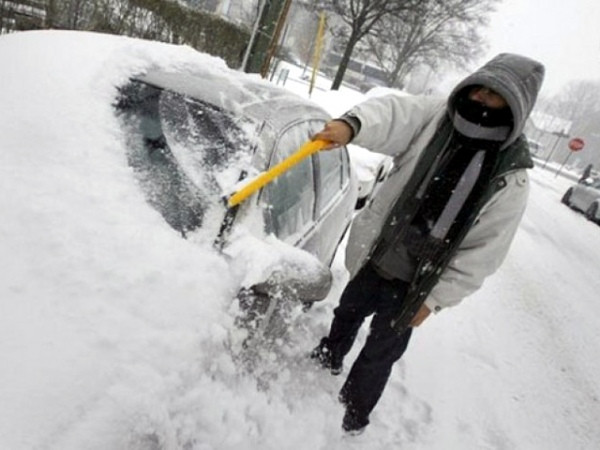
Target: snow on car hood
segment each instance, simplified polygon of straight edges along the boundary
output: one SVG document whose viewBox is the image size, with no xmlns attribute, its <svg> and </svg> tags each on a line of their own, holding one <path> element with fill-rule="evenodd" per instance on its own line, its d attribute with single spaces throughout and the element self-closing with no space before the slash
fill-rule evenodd
<svg viewBox="0 0 600 450">
<path fill-rule="evenodd" d="M 0 447 L 13 449 L 32 448 L 125 448 L 148 448 L 147 432 L 171 449 L 179 439 L 187 443 L 204 437 L 206 443 L 244 425 L 244 417 L 233 417 L 224 421 L 197 410 L 203 405 L 235 404 L 238 400 L 224 384 L 236 374 L 225 346 L 234 324 L 228 308 L 246 274 L 231 268 L 227 260 L 210 246 L 181 238 L 145 200 L 127 162 L 125 144 L 113 106 L 119 86 L 151 67 L 175 70 L 210 70 L 224 78 L 240 77 L 220 60 L 185 47 L 91 33 L 42 31 L 17 33 L 0 37 L 0 96 L 2 103 L 0 110 L 0 264 L 2 268 L 0 330 L 0 353 L 3 359 L 0 371 Z"/>
</svg>

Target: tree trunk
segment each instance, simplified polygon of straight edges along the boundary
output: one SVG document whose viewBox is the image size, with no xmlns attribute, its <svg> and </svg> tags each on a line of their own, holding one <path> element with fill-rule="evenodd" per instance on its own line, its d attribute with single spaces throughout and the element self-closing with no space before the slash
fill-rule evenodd
<svg viewBox="0 0 600 450">
<path fill-rule="evenodd" d="M 344 76 L 352 55 L 354 48 L 360 39 L 354 30 L 351 35 L 345 48 L 344 53 L 340 62 L 335 76 L 330 90 L 339 90 L 343 80 Z"/>
<path fill-rule="evenodd" d="M 56 0 L 48 0 L 46 5 L 45 20 L 45 27 L 50 29 L 54 27 L 55 23 L 56 11 Z"/>
</svg>

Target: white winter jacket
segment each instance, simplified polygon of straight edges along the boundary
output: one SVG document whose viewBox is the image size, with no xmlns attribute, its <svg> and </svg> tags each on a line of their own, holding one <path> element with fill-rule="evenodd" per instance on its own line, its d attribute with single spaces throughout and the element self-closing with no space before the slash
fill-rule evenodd
<svg viewBox="0 0 600 450">
<path fill-rule="evenodd" d="M 500 147 L 500 151 L 507 151 L 506 165 L 500 170 L 490 186 L 492 194 L 479 210 L 475 220 L 449 255 L 435 270 L 436 277 L 433 286 L 419 275 L 414 278 L 422 280 L 411 284 L 411 295 L 426 296 L 425 305 L 434 312 L 456 304 L 479 288 L 486 277 L 495 272 L 504 260 L 524 212 L 529 191 L 528 177 L 523 167 L 532 167 L 522 132 L 527 119 L 533 108 L 544 77 L 544 67 L 539 62 L 520 55 L 504 53 L 495 57 L 457 85 L 446 102 L 427 97 L 390 95 L 369 100 L 353 108 L 348 114 L 357 118 L 360 123 L 360 129 L 353 142 L 370 150 L 392 156 L 395 162 L 393 171 L 367 206 L 356 216 L 351 229 L 346 255 L 346 263 L 352 278 L 365 263 L 382 230 L 391 209 L 413 173 L 417 162 L 435 133 L 440 120 L 446 114 L 454 118 L 456 99 L 463 90 L 472 86 L 485 86 L 502 95 L 511 111 L 513 118 L 510 134 Z M 517 158 L 522 149 L 527 162 Z"/>
<path fill-rule="evenodd" d="M 429 97 L 388 95 L 383 97 L 371 99 L 352 109 L 350 113 L 360 120 L 361 128 L 353 143 L 395 158 L 395 171 L 386 180 L 370 203 L 356 216 L 351 229 L 346 254 L 346 264 L 352 278 L 366 261 L 397 195 L 404 187 L 411 175 L 419 156 L 432 137 L 439 121 L 446 111 L 446 102 Z M 519 169 L 505 175 L 506 186 L 495 194 L 482 209 L 475 224 L 469 231 L 425 302 L 430 310 L 437 312 L 446 307 L 453 306 L 480 287 L 486 277 L 497 270 L 507 253 L 525 209 L 529 188 L 528 177 L 525 170 Z"/>
</svg>

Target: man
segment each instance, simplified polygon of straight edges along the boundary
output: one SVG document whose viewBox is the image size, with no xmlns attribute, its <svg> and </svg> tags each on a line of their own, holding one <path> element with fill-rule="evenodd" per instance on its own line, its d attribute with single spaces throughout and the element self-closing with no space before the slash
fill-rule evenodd
<svg viewBox="0 0 600 450">
<path fill-rule="evenodd" d="M 585 168 L 581 176 L 578 181 L 580 183 L 590 177 L 593 169 L 593 164 L 588 164 Z"/>
<path fill-rule="evenodd" d="M 529 190 L 526 169 L 533 167 L 523 129 L 536 100 L 544 75 L 544 66 L 533 60 L 516 54 L 500 54 L 456 86 L 447 101 L 437 101 L 431 98 L 393 95 L 370 99 L 329 123 L 313 138 L 331 141 L 330 149 L 352 142 L 374 151 L 394 157 L 394 168 L 371 202 L 355 219 L 351 229 L 346 252 L 346 265 L 350 273 L 350 280 L 335 310 L 329 333 L 310 355 L 333 374 L 341 374 L 344 356 L 348 353 L 365 318 L 374 313 L 366 343 L 350 370 L 339 397 L 346 409 L 341 427 L 350 434 L 360 433 L 369 423 L 369 416 L 382 394 L 393 365 L 406 350 L 413 327 L 419 326 L 430 314 L 455 305 L 479 288 L 485 278 L 496 271 L 506 254 L 524 211 Z"/>
</svg>

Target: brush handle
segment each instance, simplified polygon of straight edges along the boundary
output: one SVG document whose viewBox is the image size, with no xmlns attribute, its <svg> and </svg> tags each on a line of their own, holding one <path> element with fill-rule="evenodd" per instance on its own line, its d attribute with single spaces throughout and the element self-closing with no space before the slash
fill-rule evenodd
<svg viewBox="0 0 600 450">
<path fill-rule="evenodd" d="M 228 198 L 228 207 L 236 206 L 259 189 L 272 181 L 277 177 L 307 157 L 319 151 L 331 143 L 324 140 L 315 140 L 307 142 L 294 153 L 279 163 L 268 170 L 258 175 L 235 193 Z"/>
</svg>

